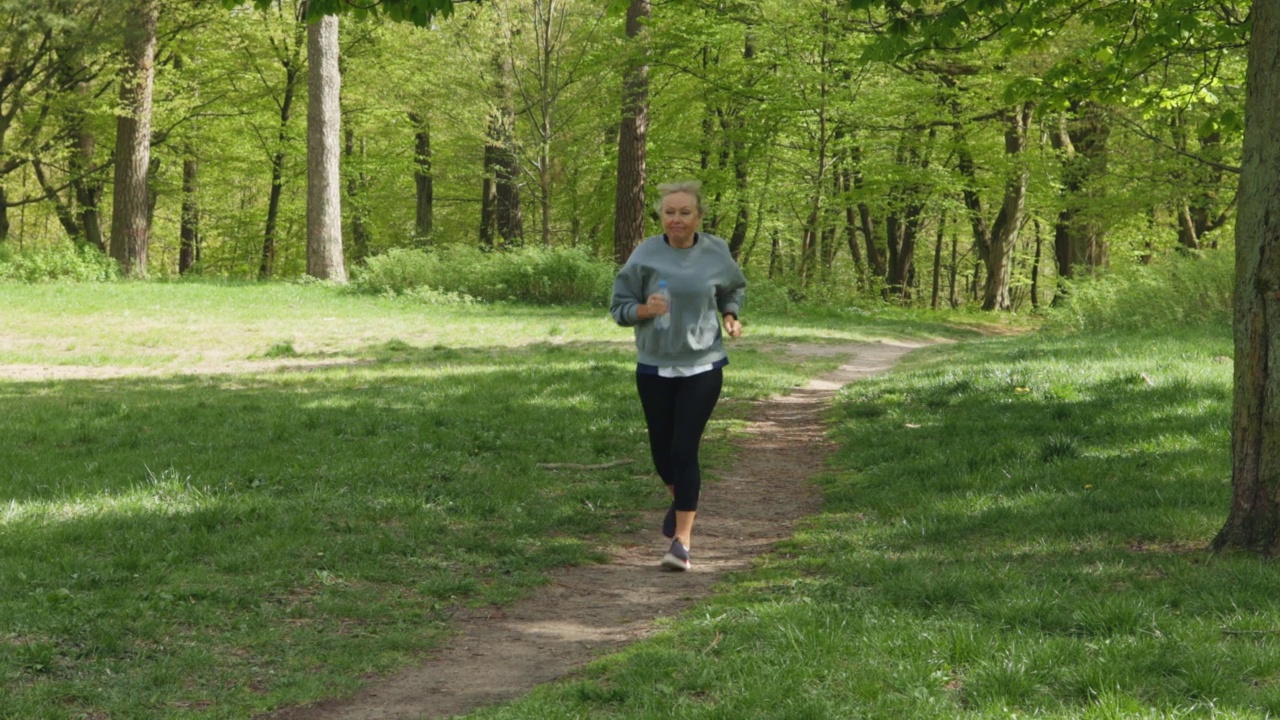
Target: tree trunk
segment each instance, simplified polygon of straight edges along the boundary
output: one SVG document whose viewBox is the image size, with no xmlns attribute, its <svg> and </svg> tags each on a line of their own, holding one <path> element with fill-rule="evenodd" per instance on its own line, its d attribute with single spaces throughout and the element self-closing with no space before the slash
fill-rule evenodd
<svg viewBox="0 0 1280 720">
<path fill-rule="evenodd" d="M 770 231 L 771 244 L 768 275 L 769 279 L 775 279 L 782 271 L 782 261 L 780 232 L 775 228 Z"/>
<path fill-rule="evenodd" d="M 8 210 L 7 195 L 3 181 L 0 179 L 0 243 L 7 241 L 11 226 Z"/>
<path fill-rule="evenodd" d="M 648 76 L 647 51 L 643 46 L 642 29 L 650 14 L 650 0 L 630 0 L 626 18 L 626 32 L 634 59 L 624 76 L 623 85 L 622 114 L 618 140 L 618 169 L 615 199 L 614 260 L 620 265 L 626 261 L 644 235 L 647 130 L 648 124 Z"/>
<path fill-rule="evenodd" d="M 180 275 L 185 275 L 199 262 L 201 253 L 199 225 L 200 221 L 200 208 L 198 196 L 199 162 L 195 156 L 193 147 L 188 145 L 183 164 L 182 200 L 180 224 L 180 241 L 178 269 Z"/>
<path fill-rule="evenodd" d="M 305 7 L 300 5 L 292 46 L 287 54 L 281 55 L 279 59 L 285 71 L 285 81 L 279 115 L 280 121 L 276 139 L 276 148 L 271 157 L 271 185 L 269 193 L 267 215 L 258 275 L 260 279 L 268 279 L 274 274 L 279 210 L 282 197 L 284 168 L 287 156 L 285 151 L 288 141 L 288 126 L 291 120 L 293 103 L 295 99 L 302 62 L 300 55 L 306 29 L 303 19 Z"/>
<path fill-rule="evenodd" d="M 1031 304 L 1034 309 L 1039 309 L 1039 304 L 1038 294 L 1039 288 L 1039 280 L 1042 256 L 1043 234 L 1040 220 L 1035 220 L 1035 241 L 1034 256 L 1031 274 L 1030 296 Z"/>
<path fill-rule="evenodd" d="M 491 248 L 495 246 L 495 231 L 497 211 L 497 187 L 495 178 L 497 161 L 496 156 L 496 142 L 494 126 L 492 121 L 489 126 L 489 133 L 483 155 L 483 165 L 484 171 L 482 183 L 479 241 L 482 247 Z"/>
<path fill-rule="evenodd" d="M 1104 110 L 1093 103 L 1073 103 L 1071 118 L 1060 116 L 1050 136 L 1053 146 L 1061 155 L 1063 188 L 1062 195 L 1063 206 L 1059 213 L 1054 232 L 1055 256 L 1059 278 L 1074 277 L 1074 268 L 1082 267 L 1090 271 L 1105 266 L 1108 261 L 1102 224 L 1097 218 L 1092 216 L 1101 197 L 1100 179 L 1105 176 L 1107 169 L 1107 144 L 1110 133 Z"/>
<path fill-rule="evenodd" d="M 942 261 L 942 254 L 945 237 L 946 213 L 940 216 L 935 241 L 932 275 L 931 302 L 931 308 L 935 310 L 939 307 Z"/>
<path fill-rule="evenodd" d="M 52 183 L 45 171 L 43 162 L 38 158 L 32 158 L 31 165 L 39 185 L 54 206 L 55 214 L 67 235 L 69 239 L 78 244 L 81 242 L 81 229 L 70 203 L 64 202 L 59 191 Z"/>
<path fill-rule="evenodd" d="M 425 240 L 431 235 L 433 227 L 433 179 L 431 139 L 429 122 L 422 116 L 412 112 L 409 118 L 415 129 L 415 151 L 414 174 L 416 192 L 415 213 L 415 234 L 419 240 Z"/>
<path fill-rule="evenodd" d="M 950 265 L 948 271 L 949 293 L 949 306 L 956 309 L 960 304 L 960 297 L 957 285 L 958 269 L 959 260 L 958 253 L 959 237 L 953 230 L 950 251 Z"/>
<path fill-rule="evenodd" d="M 521 170 L 515 147 L 515 115 L 513 89 L 514 65 L 509 55 L 504 55 L 500 65 L 501 86 L 500 91 L 501 102 L 498 113 L 498 143 L 496 156 L 495 177 L 497 206 L 497 226 L 498 234 L 505 244 L 519 244 L 523 238 L 523 215 L 519 185 Z"/>
<path fill-rule="evenodd" d="M 886 220 L 886 233 L 889 256 L 884 297 L 906 300 L 911 297 L 911 279 L 914 275 L 914 251 L 924 210 L 925 190 L 918 181 L 910 180 L 897 183 L 890 193 L 890 213 Z M 917 175 L 916 170 L 926 170 L 931 162 L 932 148 L 936 140 L 936 130 L 931 129 L 922 147 L 920 138 L 911 131 L 903 132 L 896 155 L 897 162 L 908 174 Z"/>
<path fill-rule="evenodd" d="M 311 22 L 307 28 L 308 44 L 307 186 L 307 274 L 313 277 L 345 283 L 347 279 L 343 255 L 341 205 L 341 131 L 338 17 L 331 15 Z"/>
<path fill-rule="evenodd" d="M 1009 117 L 1009 123 L 1005 133 L 1005 150 L 1009 160 L 1013 165 L 1006 180 L 1004 197 L 1000 213 L 992 227 L 989 250 L 986 259 L 986 282 L 982 309 L 1006 311 L 1013 309 L 1009 292 L 1012 264 L 1012 256 L 1024 215 L 1026 198 L 1030 174 L 1029 168 L 1022 157 L 1027 145 L 1033 106 L 1029 101 L 1017 107 Z"/>
<path fill-rule="evenodd" d="M 76 132 L 77 148 L 72 154 L 70 162 L 70 170 L 73 176 L 72 185 L 79 211 L 79 223 L 82 233 L 83 241 L 105 253 L 109 250 L 103 235 L 99 207 L 103 190 L 103 183 L 97 173 L 91 173 L 95 147 L 95 138 L 92 132 L 84 126 Z"/>
<path fill-rule="evenodd" d="M 110 251 L 126 276 L 145 277 L 147 273 L 147 259 L 150 235 L 147 182 L 150 157 L 152 96 L 158 8 L 156 0 L 135 0 L 127 14 L 124 49 L 125 65 L 120 82 L 120 103 L 122 110 L 117 122 L 112 223 Z"/>
<path fill-rule="evenodd" d="M 368 184 L 368 176 L 363 170 L 363 164 L 366 154 L 366 143 L 363 137 L 357 139 L 349 123 L 344 129 L 344 151 L 347 162 L 347 179 L 345 188 L 348 210 L 351 220 L 351 229 L 353 262 L 359 262 L 368 256 L 372 238 L 372 233 L 369 223 L 369 211 L 362 194 Z"/>
<path fill-rule="evenodd" d="M 1186 197 L 1178 201 L 1175 211 L 1178 216 L 1177 248 L 1181 250 L 1200 250 L 1207 240 L 1206 235 L 1224 225 L 1230 217 L 1234 201 L 1226 204 L 1220 200 L 1218 193 L 1224 179 L 1224 171 L 1220 166 L 1196 162 L 1188 170 L 1176 173 L 1174 178 L 1177 183 L 1188 188 Z M 1174 123 L 1173 129 L 1175 146 L 1179 151 L 1220 163 L 1224 158 L 1224 149 L 1220 132 L 1197 133 L 1198 149 L 1188 148 L 1188 133 L 1185 125 L 1179 117 Z M 1208 241 L 1212 247 L 1216 247 L 1216 240 Z"/>
<path fill-rule="evenodd" d="M 844 231 L 847 244 L 860 287 L 865 287 L 867 283 L 866 269 L 857 235 L 858 229 L 858 210 L 853 200 L 853 175 L 850 165 L 850 152 L 848 148 L 848 132 L 838 124 L 835 136 L 836 146 L 833 173 L 833 182 L 835 193 L 843 209 Z"/>
<path fill-rule="evenodd" d="M 1236 225 L 1236 277 L 1234 301 L 1234 396 L 1232 418 L 1232 502 L 1229 518 L 1212 543 L 1215 550 L 1242 549 L 1270 556 L 1280 555 L 1280 374 L 1275 371 L 1280 358 L 1280 114 L 1274 111 L 1280 104 L 1280 3 L 1258 0 L 1252 3 L 1252 27 L 1246 84 L 1245 129 L 1238 197 L 1239 209 Z"/>
<path fill-rule="evenodd" d="M 875 234 L 874 221 L 870 206 L 865 202 L 859 201 L 857 205 L 861 230 L 864 238 L 866 250 L 866 260 L 869 271 L 873 276 L 882 279 L 886 277 L 887 273 L 884 257 L 879 251 L 875 241 Z M 865 184 L 864 176 L 861 169 L 862 159 L 862 149 L 860 145 L 854 145 L 851 150 L 850 161 L 854 188 L 860 192 Z"/>
</svg>

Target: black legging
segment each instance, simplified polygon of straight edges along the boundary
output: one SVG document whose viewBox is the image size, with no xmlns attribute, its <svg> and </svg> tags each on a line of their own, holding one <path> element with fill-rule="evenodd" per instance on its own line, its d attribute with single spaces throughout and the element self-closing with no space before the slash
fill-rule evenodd
<svg viewBox="0 0 1280 720">
<path fill-rule="evenodd" d="M 636 382 L 646 420 L 654 465 L 663 482 L 674 487 L 675 509 L 681 511 L 697 510 L 701 482 L 698 453 L 702 435 L 720 394 L 723 378 L 722 370 L 717 368 L 693 376 L 669 378 L 651 374 L 637 373 Z"/>
</svg>

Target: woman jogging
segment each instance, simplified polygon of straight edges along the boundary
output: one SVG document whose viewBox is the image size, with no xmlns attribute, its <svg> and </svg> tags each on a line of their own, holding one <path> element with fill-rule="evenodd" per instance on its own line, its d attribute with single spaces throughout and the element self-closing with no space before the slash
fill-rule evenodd
<svg viewBox="0 0 1280 720">
<path fill-rule="evenodd" d="M 723 239 L 697 231 L 704 212 L 699 182 L 660 184 L 657 208 L 664 232 L 641 241 L 615 279 L 610 312 L 619 325 L 633 327 L 638 357 L 636 384 L 645 416 L 654 467 L 674 498 L 663 523 L 663 534 L 672 541 L 660 564 L 665 568 L 682 571 L 691 569 L 689 552 L 701 485 L 698 451 L 702 436 L 721 391 L 723 367 L 728 364 L 720 330 L 731 337 L 740 337 L 742 326 L 738 317 L 747 282 Z"/>
</svg>

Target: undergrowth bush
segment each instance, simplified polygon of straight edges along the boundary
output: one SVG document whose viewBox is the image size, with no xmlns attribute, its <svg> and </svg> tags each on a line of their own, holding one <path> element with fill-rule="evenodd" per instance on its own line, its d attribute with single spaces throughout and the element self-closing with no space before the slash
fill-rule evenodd
<svg viewBox="0 0 1280 720">
<path fill-rule="evenodd" d="M 1160 258 L 1149 265 L 1135 265 L 1087 278 L 1067 282 L 1064 300 L 1047 312 L 1047 327 L 1062 329 L 1126 329 L 1167 327 L 1192 324 L 1231 324 L 1234 269 L 1233 254 L 1227 250 L 1216 250 L 1194 255 L 1179 255 Z"/>
<path fill-rule="evenodd" d="M 427 250 L 395 249 L 370 258 L 353 274 L 352 289 L 361 293 L 412 296 L 430 302 L 463 302 L 473 299 L 484 301 L 513 301 L 537 304 L 606 304 L 609 297 L 615 270 L 611 261 L 593 258 L 586 252 L 570 248 L 521 248 L 504 251 L 485 251 L 467 246 L 451 245 Z"/>
<path fill-rule="evenodd" d="M 0 245 L 0 281 L 32 283 L 59 281 L 82 282 L 101 282 L 119 278 L 119 270 L 116 262 L 95 248 L 84 246 L 78 248 L 70 244 L 60 244 L 52 246 L 14 250 Z"/>
</svg>

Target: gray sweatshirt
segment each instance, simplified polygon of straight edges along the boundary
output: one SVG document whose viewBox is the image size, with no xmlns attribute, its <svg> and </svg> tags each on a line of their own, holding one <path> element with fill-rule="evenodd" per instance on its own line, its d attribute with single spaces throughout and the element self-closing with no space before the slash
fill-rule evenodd
<svg viewBox="0 0 1280 720">
<path fill-rule="evenodd" d="M 669 246 L 662 235 L 646 238 L 634 251 L 615 279 L 611 304 L 611 314 L 620 326 L 634 327 L 639 363 L 660 366 L 692 366 L 714 363 L 726 357 L 721 340 L 720 318 L 726 313 L 738 315 L 745 293 L 746 280 L 722 238 L 697 232 L 695 245 L 685 250 Z M 671 323 L 668 329 L 657 329 L 651 319 L 638 319 L 638 306 L 646 303 L 649 296 L 658 291 L 659 280 L 666 280 L 671 297 L 670 308 Z"/>
</svg>

